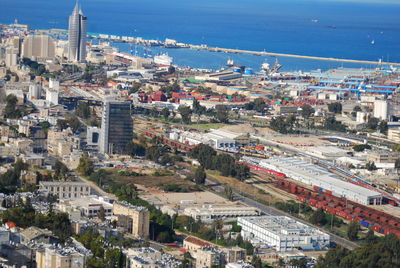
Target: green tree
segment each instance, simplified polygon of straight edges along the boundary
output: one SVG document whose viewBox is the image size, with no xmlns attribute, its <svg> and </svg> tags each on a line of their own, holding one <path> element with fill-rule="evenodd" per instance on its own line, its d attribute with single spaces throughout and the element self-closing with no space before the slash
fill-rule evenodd
<svg viewBox="0 0 400 268">
<path fill-rule="evenodd" d="M 372 171 L 377 170 L 377 168 L 374 162 L 370 161 L 368 162 L 367 162 L 365 167 L 368 171 Z"/>
<path fill-rule="evenodd" d="M 202 144 L 195 146 L 195 148 L 188 154 L 192 157 L 198 160 L 202 166 L 206 169 L 212 169 L 214 168 L 213 159 L 214 161 L 213 157 L 216 155 L 216 151 L 213 148 L 208 145 Z"/>
<path fill-rule="evenodd" d="M 263 268 L 262 262 L 260 257 L 254 255 L 252 258 L 251 263 L 252 264 L 254 268 Z"/>
<path fill-rule="evenodd" d="M 349 240 L 353 241 L 358 239 L 358 234 L 360 226 L 359 226 L 358 222 L 354 221 L 351 221 L 348 226 L 347 232 L 347 236 L 349 239 Z"/>
<path fill-rule="evenodd" d="M 396 159 L 395 164 L 395 168 L 398 169 L 400 168 L 400 158 L 398 159 Z"/>
<path fill-rule="evenodd" d="M 340 247 L 336 247 L 331 249 L 330 249 L 324 257 L 319 257 L 317 263 L 316 267 L 319 268 L 341 268 L 340 263 L 342 259 L 349 255 L 349 250 Z"/>
<path fill-rule="evenodd" d="M 328 130 L 339 131 L 343 132 L 346 131 L 346 126 L 345 126 L 340 122 L 336 120 L 335 116 L 329 116 L 325 118 L 324 123 L 324 128 Z"/>
<path fill-rule="evenodd" d="M 59 119 L 58 118 L 56 125 L 59 130 L 63 130 L 68 128 L 68 122 L 67 120 Z"/>
<path fill-rule="evenodd" d="M 310 222 L 313 224 L 323 225 L 326 224 L 326 220 L 324 211 L 320 208 L 313 212 L 313 213 L 310 218 Z"/>
<path fill-rule="evenodd" d="M 101 206 L 98 213 L 98 218 L 103 221 L 107 218 L 106 217 L 105 210 L 103 206 Z"/>
<path fill-rule="evenodd" d="M 298 258 L 292 259 L 289 261 L 289 266 L 295 268 L 305 268 L 309 267 L 307 265 L 307 259 L 303 257 L 304 258 L 296 259 Z"/>
<path fill-rule="evenodd" d="M 146 149 L 143 145 L 136 143 L 135 143 L 131 141 L 127 144 L 127 148 L 126 150 L 129 155 L 134 156 L 145 156 L 146 154 Z"/>
<path fill-rule="evenodd" d="M 205 171 L 203 167 L 201 166 L 200 166 L 196 169 L 195 174 L 195 180 L 196 184 L 204 184 L 207 176 Z"/>
<path fill-rule="evenodd" d="M 190 124 L 191 122 L 191 117 L 192 111 L 189 106 L 182 105 L 180 106 L 179 106 L 178 110 L 181 116 L 182 120 L 184 124 Z"/>
<path fill-rule="evenodd" d="M 369 230 L 365 237 L 364 242 L 365 244 L 370 245 L 374 243 L 376 241 L 377 237 L 375 235 L 373 230 L 371 229 L 369 229 Z"/>
<path fill-rule="evenodd" d="M 60 180 L 65 180 L 68 172 L 69 171 L 66 165 L 59 160 L 56 160 L 54 169 L 55 171 L 55 175 L 54 173 L 55 178 L 59 179 Z"/>
<path fill-rule="evenodd" d="M 378 126 L 380 133 L 387 134 L 388 130 L 388 125 L 387 121 L 381 121 L 379 124 L 379 128 Z"/>
<path fill-rule="evenodd" d="M 339 102 L 336 102 L 328 104 L 328 108 L 329 112 L 331 112 L 337 114 L 341 113 L 342 111 L 342 104 Z"/>
<path fill-rule="evenodd" d="M 378 128 L 379 124 L 379 119 L 374 117 L 372 117 L 368 120 L 367 124 L 367 128 L 371 129 L 372 130 L 376 130 Z"/>
<path fill-rule="evenodd" d="M 216 118 L 219 122 L 224 123 L 228 123 L 229 119 L 228 109 L 224 106 L 217 106 L 216 109 L 217 110 L 216 114 Z"/>
<path fill-rule="evenodd" d="M 21 116 L 21 112 L 20 110 L 16 108 L 16 103 L 17 105 L 18 100 L 16 96 L 12 94 L 8 94 L 6 98 L 6 105 L 4 111 L 4 117 L 7 118 L 20 118 Z"/>
<path fill-rule="evenodd" d="M 224 189 L 224 191 L 225 195 L 228 200 L 233 201 L 233 193 L 232 188 L 228 185 L 226 185 Z"/>
<path fill-rule="evenodd" d="M 192 107 L 194 115 L 195 114 L 199 115 L 199 116 L 205 113 L 206 112 L 206 108 L 205 107 L 201 105 L 197 99 L 194 99 L 193 102 Z"/>
<path fill-rule="evenodd" d="M 155 145 L 154 145 L 148 148 L 147 147 L 146 154 L 146 158 L 152 161 L 157 162 L 158 162 L 160 157 L 161 157 L 162 153 L 161 154 L 160 147 Z"/>
<path fill-rule="evenodd" d="M 77 116 L 82 118 L 87 119 L 91 116 L 91 112 L 89 104 L 86 102 L 79 102 L 76 109 L 76 114 Z"/>
<path fill-rule="evenodd" d="M 94 166 L 87 152 L 84 152 L 80 159 L 79 164 L 77 168 L 77 170 L 80 174 L 85 176 L 89 176 L 93 173 L 94 169 Z"/>
<path fill-rule="evenodd" d="M 353 150 L 356 152 L 361 152 L 365 150 L 366 149 L 371 149 L 371 146 L 367 144 L 360 144 L 353 146 Z"/>
<path fill-rule="evenodd" d="M 258 98 L 251 102 L 250 102 L 245 105 L 245 109 L 248 110 L 254 110 L 261 113 L 264 113 L 267 106 L 263 98 Z"/>
<path fill-rule="evenodd" d="M 170 116 L 170 112 L 168 108 L 163 108 L 162 112 L 161 110 L 162 117 L 163 115 L 164 120 L 168 120 L 169 116 Z"/>
<path fill-rule="evenodd" d="M 71 117 L 68 121 L 68 124 L 72 131 L 75 133 L 80 129 L 81 125 L 81 124 L 79 120 L 76 116 Z"/>
<path fill-rule="evenodd" d="M 304 119 L 308 119 L 315 111 L 309 104 L 304 104 L 301 106 L 302 112 L 301 110 L 301 114 Z"/>
<path fill-rule="evenodd" d="M 291 115 L 285 118 L 284 116 L 280 116 L 273 118 L 270 122 L 270 127 L 274 130 L 282 134 L 292 133 L 293 132 L 293 128 L 296 121 L 296 117 L 293 115 Z"/>
</svg>

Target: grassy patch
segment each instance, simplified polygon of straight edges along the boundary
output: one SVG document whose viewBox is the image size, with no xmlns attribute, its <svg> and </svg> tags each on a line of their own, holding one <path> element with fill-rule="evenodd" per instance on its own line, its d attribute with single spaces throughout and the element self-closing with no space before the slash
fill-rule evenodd
<svg viewBox="0 0 400 268">
<path fill-rule="evenodd" d="M 112 184 L 123 185 L 135 184 L 144 186 L 148 188 L 156 188 L 167 191 L 172 192 L 185 192 L 198 191 L 199 189 L 197 185 L 190 181 L 183 179 L 176 175 L 169 172 L 162 172 L 159 170 L 150 175 L 140 175 L 133 172 L 123 171 L 115 169 L 107 169 L 105 174 L 101 178 L 101 185 L 107 185 L 111 186 Z"/>
<path fill-rule="evenodd" d="M 227 125 L 223 123 L 204 123 L 198 124 L 194 123 L 190 126 L 204 130 L 216 129 L 221 128 Z"/>
</svg>

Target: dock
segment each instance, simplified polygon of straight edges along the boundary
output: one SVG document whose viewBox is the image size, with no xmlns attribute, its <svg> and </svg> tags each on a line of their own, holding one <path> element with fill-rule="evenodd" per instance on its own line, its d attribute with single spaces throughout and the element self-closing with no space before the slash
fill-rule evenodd
<svg viewBox="0 0 400 268">
<path fill-rule="evenodd" d="M 375 61 L 364 60 L 344 59 L 327 57 L 309 56 L 290 54 L 279 53 L 260 51 L 241 50 L 237 49 L 232 49 L 213 47 L 208 47 L 207 50 L 214 52 L 238 53 L 247 54 L 251 54 L 261 56 L 265 55 L 268 56 L 285 57 L 296 58 L 316 60 L 327 61 L 342 62 L 362 64 L 381 65 L 400 66 L 400 63 L 391 62 Z"/>
</svg>

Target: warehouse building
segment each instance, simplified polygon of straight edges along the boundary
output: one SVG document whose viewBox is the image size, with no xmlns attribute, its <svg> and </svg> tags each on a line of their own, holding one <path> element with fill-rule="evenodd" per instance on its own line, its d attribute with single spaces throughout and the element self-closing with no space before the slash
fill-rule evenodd
<svg viewBox="0 0 400 268">
<path fill-rule="evenodd" d="M 302 160 L 296 158 L 278 157 L 267 159 L 260 162 L 261 167 L 283 173 L 288 177 L 311 186 L 317 186 L 327 190 L 332 191 L 335 196 L 342 197 L 364 205 L 378 205 L 382 204 L 382 194 L 372 190 L 347 182 L 340 179 L 340 177 L 323 168 Z"/>
<path fill-rule="evenodd" d="M 224 149 L 235 148 L 236 144 L 236 138 L 241 135 L 223 130 L 211 130 L 210 132 L 205 134 L 203 133 L 191 132 L 187 131 L 179 133 L 175 132 L 170 133 L 170 138 L 175 140 L 179 140 L 179 142 L 191 145 L 205 144 L 210 146 L 216 149 Z"/>
<path fill-rule="evenodd" d="M 189 207 L 185 208 L 183 214 L 190 216 L 195 219 L 203 222 L 210 223 L 216 219 L 229 220 L 234 220 L 239 217 L 257 216 L 261 214 L 256 208 L 238 205 L 206 205 L 199 207 Z"/>
<path fill-rule="evenodd" d="M 324 250 L 328 248 L 330 243 L 330 236 L 327 234 L 313 227 L 306 225 L 286 216 L 261 216 L 257 217 L 246 217 L 238 219 L 238 223 L 242 228 L 241 234 L 244 239 L 250 241 L 255 247 L 271 247 L 280 252 L 290 251 L 298 249 L 303 250 Z"/>
</svg>

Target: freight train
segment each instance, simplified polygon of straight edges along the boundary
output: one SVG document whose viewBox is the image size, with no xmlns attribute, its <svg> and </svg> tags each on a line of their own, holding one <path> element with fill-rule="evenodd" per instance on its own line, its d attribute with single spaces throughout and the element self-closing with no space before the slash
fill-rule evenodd
<svg viewBox="0 0 400 268">
<path fill-rule="evenodd" d="M 184 151 L 188 152 L 192 150 L 193 148 L 193 146 L 187 144 L 181 143 L 171 139 L 160 136 L 159 136 L 162 140 L 162 142 L 166 144 Z M 146 136 L 150 138 L 154 138 L 154 137 L 158 136 L 158 135 L 152 132 L 145 131 L 144 134 Z"/>
<path fill-rule="evenodd" d="M 316 208 L 320 208 L 348 221 L 357 221 L 362 226 L 370 228 L 376 232 L 387 235 L 391 233 L 395 234 L 396 236 L 400 238 L 400 220 L 399 218 L 378 210 L 341 198 L 332 195 L 331 191 L 323 189 L 315 185 L 312 190 L 302 187 L 295 183 L 287 181 L 282 178 L 276 178 L 276 187 L 297 196 L 296 200 Z"/>
</svg>

